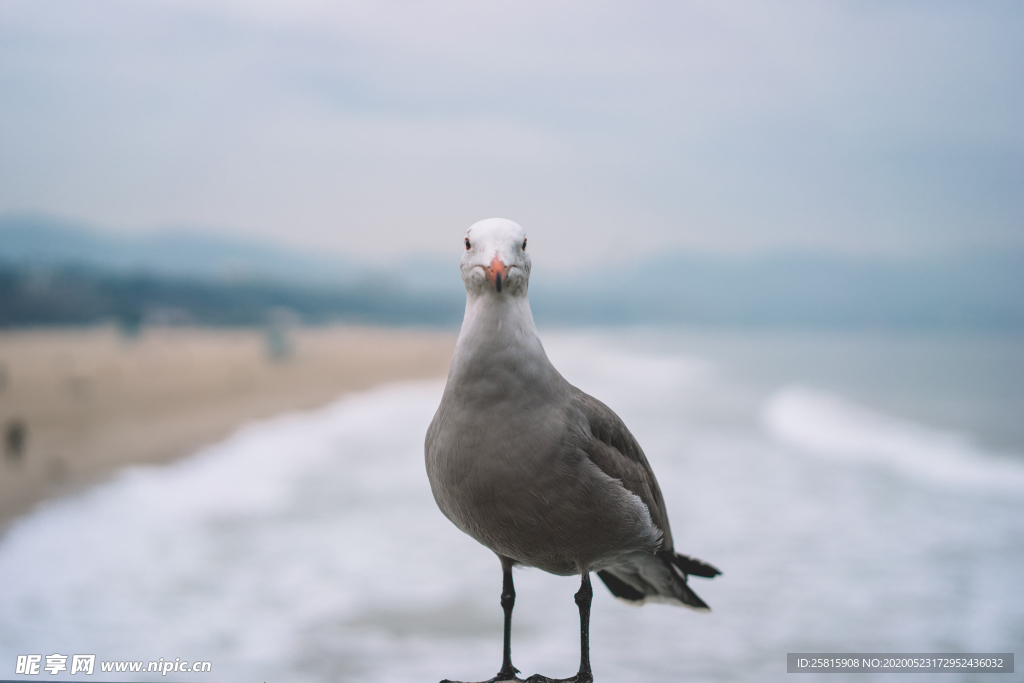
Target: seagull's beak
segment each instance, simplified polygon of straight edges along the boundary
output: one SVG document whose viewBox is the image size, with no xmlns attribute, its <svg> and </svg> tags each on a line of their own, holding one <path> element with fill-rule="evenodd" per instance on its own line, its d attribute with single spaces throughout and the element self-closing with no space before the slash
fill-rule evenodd
<svg viewBox="0 0 1024 683">
<path fill-rule="evenodd" d="M 485 268 L 488 279 L 495 287 L 497 292 L 501 293 L 503 286 L 503 281 L 507 279 L 507 268 L 497 255 L 495 255 L 489 267 Z"/>
</svg>

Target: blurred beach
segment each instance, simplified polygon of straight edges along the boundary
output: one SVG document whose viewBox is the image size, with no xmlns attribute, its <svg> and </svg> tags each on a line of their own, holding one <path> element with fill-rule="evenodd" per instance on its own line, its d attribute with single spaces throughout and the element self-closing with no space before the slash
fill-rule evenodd
<svg viewBox="0 0 1024 683">
<path fill-rule="evenodd" d="M 221 439 L 248 422 L 284 412 L 318 407 L 344 394 L 391 381 L 445 376 L 454 345 L 455 333 L 348 326 L 304 327 L 271 326 L 265 329 L 148 327 L 131 336 L 109 326 L 93 328 L 31 329 L 0 330 L 0 427 L 3 431 L 3 461 L 0 467 L 0 528 L 40 501 L 102 480 L 122 466 L 165 463 Z"/>
<path fill-rule="evenodd" d="M 787 652 L 1011 652 L 1024 640 L 1024 448 L 1016 435 L 1024 392 L 1024 345 L 1019 335 L 940 336 L 892 333 L 624 328 L 541 332 L 548 354 L 567 379 L 610 404 L 636 434 L 660 480 L 678 549 L 720 566 L 723 576 L 691 583 L 714 610 L 707 615 L 662 605 L 631 608 L 596 586 L 591 636 L 594 668 L 601 681 L 783 681 Z M 169 673 L 161 680 L 379 681 L 479 680 L 497 670 L 501 647 L 500 568 L 494 555 L 451 525 L 435 506 L 423 467 L 423 438 L 445 382 L 439 378 L 393 383 L 347 396 L 328 405 L 258 420 L 174 463 L 126 471 L 104 484 L 43 505 L 17 520 L 0 543 L 0 662 L 25 653 L 95 653 L 98 661 L 203 660 L 214 664 L 210 674 Z M 576 580 L 526 569 L 517 572 L 512 661 L 527 674 L 570 675 L 578 659 Z M 420 333 L 337 330 L 314 333 L 409 350 Z M 970 422 L 994 405 L 1010 424 L 990 429 L 998 420 Z M 450 350 L 450 337 L 428 334 L 423 349 Z M 252 365 L 262 362 L 258 337 L 250 336 Z M 945 674 L 944 681 L 982 681 L 977 674 Z M 136 674 L 114 672 L 107 680 L 139 680 Z M 858 674 L 858 681 L 888 680 L 884 674 Z M 944 420 L 953 405 L 960 422 Z"/>
</svg>

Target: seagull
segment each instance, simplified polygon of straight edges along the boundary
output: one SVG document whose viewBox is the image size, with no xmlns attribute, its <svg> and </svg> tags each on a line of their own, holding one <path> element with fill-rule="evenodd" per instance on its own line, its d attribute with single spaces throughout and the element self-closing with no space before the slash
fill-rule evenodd
<svg viewBox="0 0 1024 683">
<path fill-rule="evenodd" d="M 595 572 L 614 596 L 636 605 L 655 600 L 707 611 L 709 606 L 688 587 L 687 576 L 713 577 L 721 573 L 708 563 L 675 552 L 664 500 L 654 474 L 639 444 L 619 417 L 603 403 L 568 383 L 549 361 L 536 329 L 527 295 L 531 266 L 525 230 L 513 221 L 495 218 L 474 223 L 465 234 L 461 271 L 467 294 L 466 310 L 443 396 L 425 439 L 426 470 L 437 506 L 453 524 L 496 554 L 504 571 L 500 604 L 504 612 L 503 660 L 498 674 L 486 682 L 521 681 L 511 660 L 511 619 L 515 598 L 512 567 L 533 567 L 560 576 L 581 575 L 581 587 L 574 597 L 580 614 L 581 657 L 578 673 L 569 679 L 554 679 L 536 674 L 527 683 L 593 682 L 589 653 L 589 623 L 592 594 L 590 572 Z"/>
</svg>

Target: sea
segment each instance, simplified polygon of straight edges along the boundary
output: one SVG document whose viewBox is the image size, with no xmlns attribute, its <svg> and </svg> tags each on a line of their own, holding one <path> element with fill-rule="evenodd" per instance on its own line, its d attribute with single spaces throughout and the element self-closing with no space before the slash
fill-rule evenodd
<svg viewBox="0 0 1024 683">
<path fill-rule="evenodd" d="M 677 550 L 715 564 L 723 574 L 712 580 L 691 578 L 691 586 L 713 608 L 709 614 L 661 604 L 636 607 L 617 600 L 596 579 L 591 631 L 592 661 L 597 681 L 889 681 L 893 674 L 786 674 L 788 653 L 1024 653 L 1024 337 L 1018 333 L 970 333 L 630 328 L 540 330 L 549 356 L 567 379 L 615 409 L 642 445 L 664 492 Z M 423 437 L 443 391 L 443 380 L 385 385 L 308 412 L 291 413 L 247 425 L 228 438 L 169 466 L 127 468 L 111 481 L 36 509 L 13 524 L 0 540 L 0 679 L 30 680 L 410 683 L 491 678 L 501 665 L 501 569 L 495 556 L 449 523 L 435 507 L 423 467 Z M 571 676 L 579 663 L 577 579 L 517 568 L 512 660 L 524 675 Z M 68 655 L 67 670 L 19 676 L 19 655 Z M 158 662 L 162 673 L 101 672 L 102 662 Z M 1023 680 L 1024 674 L 944 674 L 941 681 Z M 163 672 L 165 662 L 210 662 L 206 673 Z M 94 674 L 69 673 L 75 655 L 95 655 Z"/>
</svg>

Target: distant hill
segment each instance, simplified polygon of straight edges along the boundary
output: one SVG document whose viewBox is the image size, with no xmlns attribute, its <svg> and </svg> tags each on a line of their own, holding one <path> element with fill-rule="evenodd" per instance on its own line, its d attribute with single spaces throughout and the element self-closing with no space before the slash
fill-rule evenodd
<svg viewBox="0 0 1024 683">
<path fill-rule="evenodd" d="M 160 276 L 189 277 L 232 280 L 267 279 L 306 284 L 348 284 L 365 276 L 365 272 L 353 261 L 335 257 L 322 257 L 259 242 L 202 233 L 196 230 L 162 231 L 135 236 L 116 236 L 98 231 L 86 224 L 33 215 L 0 215 L 0 261 L 10 264 L 44 266 L 79 266 L 116 272 L 145 272 Z"/>
<path fill-rule="evenodd" d="M 145 324 L 264 325 L 285 315 L 310 323 L 342 321 L 395 325 L 408 324 L 456 325 L 461 318 L 463 299 L 457 267 L 442 260 L 386 272 L 360 265 L 350 259 L 317 256 L 268 244 L 203 234 L 197 231 L 161 232 L 137 236 L 113 236 L 86 225 L 39 216 L 0 216 L 0 326 L 83 324 L 114 321 L 129 329 Z"/>
<path fill-rule="evenodd" d="M 0 326 L 94 323 L 113 320 L 130 329 L 146 323 L 185 323 L 215 325 L 261 325 L 285 315 L 313 323 L 340 320 L 385 324 L 457 325 L 461 319 L 464 297 L 455 254 L 451 258 L 417 259 L 414 266 L 376 269 L 348 259 L 322 257 L 254 242 L 183 232 L 124 238 L 102 234 L 84 226 L 37 217 L 0 216 Z M 537 270 L 531 279 L 531 300 L 538 323 L 559 325 L 678 324 L 727 326 L 846 327 L 1024 330 L 1024 250 L 980 250 L 921 259 L 875 258 L 792 252 L 733 257 L 686 253 L 663 254 L 620 269 L 605 263 L 569 276 Z"/>
<path fill-rule="evenodd" d="M 103 271 L 76 266 L 56 267 L 16 267 L 0 265 L 0 327 L 115 323 L 129 333 L 145 325 L 263 326 L 299 322 L 318 324 L 338 321 L 392 325 L 455 325 L 462 317 L 462 301 L 455 297 L 425 295 L 368 281 L 344 286 L 297 285 L 265 280 L 228 281 Z"/>
</svg>

